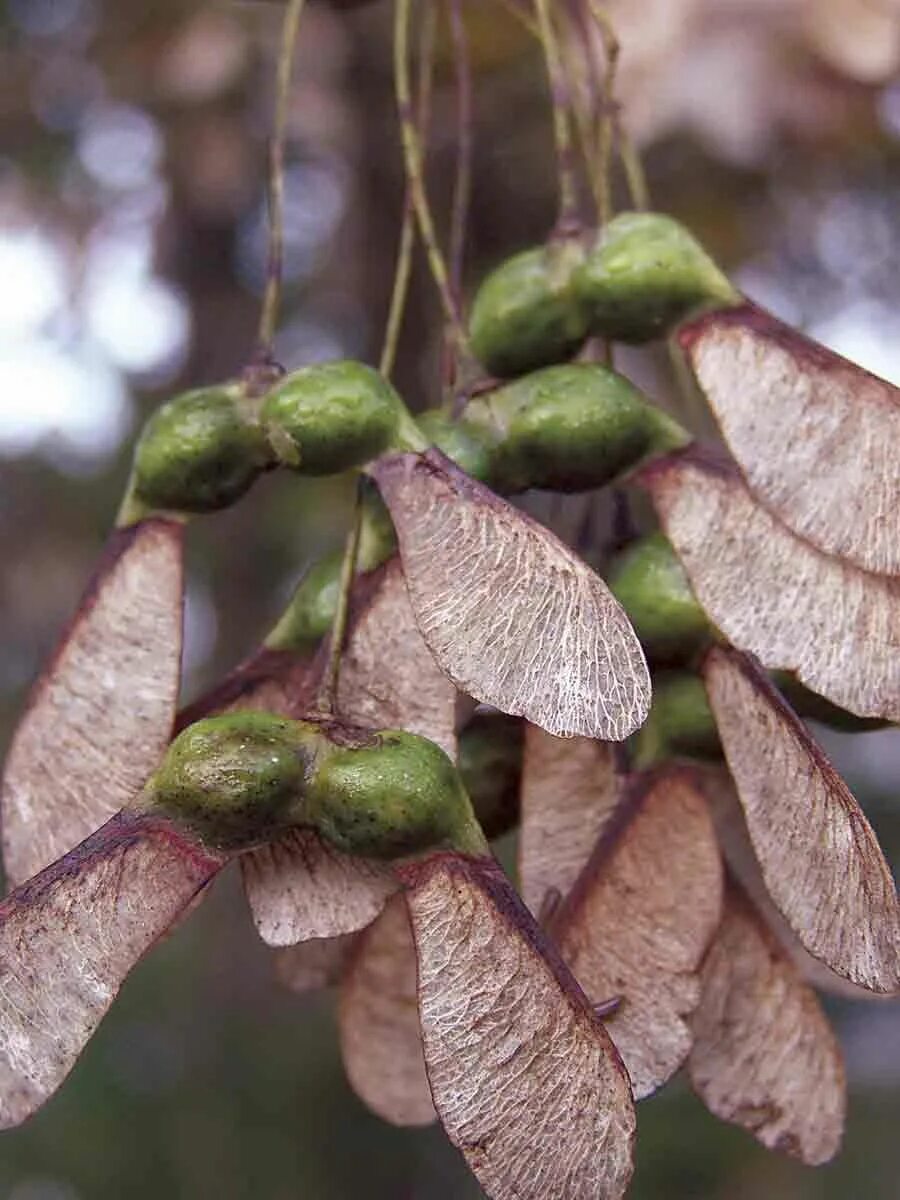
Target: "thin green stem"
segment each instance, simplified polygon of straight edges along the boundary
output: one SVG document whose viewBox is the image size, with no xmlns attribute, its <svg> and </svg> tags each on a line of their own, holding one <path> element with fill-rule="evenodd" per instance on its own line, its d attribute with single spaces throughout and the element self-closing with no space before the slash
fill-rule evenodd
<svg viewBox="0 0 900 1200">
<path fill-rule="evenodd" d="M 459 306 L 461 301 L 464 265 L 465 242 L 471 197 L 473 146 L 473 93 L 471 63 L 467 33 L 460 0 L 448 0 L 450 26 L 454 52 L 457 109 L 456 114 L 457 149 L 451 214 L 449 248 L 450 281 Z"/>
<path fill-rule="evenodd" d="M 533 0 L 545 57 L 551 97 L 554 138 L 556 150 L 559 191 L 559 210 L 558 229 L 567 232 L 578 226 L 578 208 L 574 153 L 569 108 L 569 95 L 559 43 L 551 12 L 550 0 Z"/>
<path fill-rule="evenodd" d="M 606 59 L 606 72 L 603 91 L 601 120 L 598 137 L 598 167 L 601 179 L 609 186 L 612 152 L 614 140 L 618 141 L 619 154 L 625 175 L 632 207 L 639 211 L 646 211 L 650 205 L 648 185 L 639 153 L 623 123 L 620 110 L 615 98 L 615 83 L 621 48 L 613 26 L 600 0 L 588 0 L 591 15 L 603 42 Z M 611 196 L 604 203 L 611 215 Z M 601 215 L 601 220 L 609 219 Z"/>
<path fill-rule="evenodd" d="M 324 714 L 330 715 L 336 712 L 338 690 L 343 650 L 346 639 L 350 605 L 350 598 L 358 560 L 363 511 L 362 500 L 362 477 L 358 478 L 353 521 L 347 539 L 341 567 L 337 605 L 331 633 L 328 661 L 318 696 L 318 710 Z"/>
<path fill-rule="evenodd" d="M 266 283 L 259 321 L 257 359 L 263 363 L 272 360 L 272 346 L 281 301 L 284 245 L 284 158 L 294 54 L 301 15 L 306 0 L 288 0 L 283 23 L 277 68 L 275 117 L 269 148 L 269 176 L 268 199 L 269 231 Z"/>
</svg>

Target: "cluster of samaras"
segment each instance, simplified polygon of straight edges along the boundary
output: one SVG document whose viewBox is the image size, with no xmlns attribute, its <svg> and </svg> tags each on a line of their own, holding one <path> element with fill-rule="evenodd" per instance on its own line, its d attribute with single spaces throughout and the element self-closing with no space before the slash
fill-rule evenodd
<svg viewBox="0 0 900 1200">
<path fill-rule="evenodd" d="M 161 408 L 143 432 L 117 532 L 56 655 L 36 685 L 9 752 L 2 791 L 4 851 L 13 891 L 0 909 L 0 1113 L 6 1126 L 25 1120 L 62 1082 L 129 970 L 222 868 L 238 857 L 259 934 L 278 950 L 281 976 L 298 989 L 339 982 L 342 1049 L 358 1093 L 384 1118 L 409 1125 L 439 1119 L 491 1197 L 621 1197 L 630 1178 L 635 1105 L 683 1067 L 711 1111 L 813 1164 L 838 1148 L 845 1105 L 840 1053 L 810 985 L 881 995 L 900 988 L 900 919 L 893 880 L 865 816 L 792 709 L 853 724 L 900 719 L 900 398 L 894 388 L 805 340 L 740 298 L 689 234 L 663 216 L 624 214 L 590 247 L 563 242 L 518 256 L 485 281 L 472 306 L 471 345 L 495 380 L 455 420 L 439 410 L 414 420 L 388 382 L 358 363 L 334 363 L 186 394 Z M 207 697 L 177 716 L 182 619 L 182 534 L 189 516 L 235 502 L 261 471 L 279 467 L 317 474 L 355 470 L 367 476 L 358 564 L 335 704 L 321 706 L 341 563 L 315 566 L 261 650 Z M 572 492 L 626 479 L 647 491 L 662 528 L 628 547 L 605 582 L 547 530 L 500 497 L 532 487 Z M 639 342 L 673 333 L 734 458 L 713 457 L 614 370 L 572 359 L 589 335 Z M 519 895 L 493 861 L 487 839 L 519 825 Z"/>
</svg>

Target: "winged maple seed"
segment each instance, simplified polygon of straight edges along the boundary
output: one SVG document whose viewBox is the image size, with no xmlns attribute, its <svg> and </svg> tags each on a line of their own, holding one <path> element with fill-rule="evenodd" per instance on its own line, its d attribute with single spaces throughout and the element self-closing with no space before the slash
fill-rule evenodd
<svg viewBox="0 0 900 1200">
<path fill-rule="evenodd" d="M 820 552 L 793 534 L 755 502 L 734 469 L 701 451 L 688 450 L 666 456 L 640 471 L 639 482 L 649 491 L 665 531 L 683 563 L 692 587 L 708 616 L 732 645 L 755 655 L 766 668 L 792 671 L 809 688 L 858 716 L 900 720 L 900 581 L 871 574 Z"/>
<path fill-rule="evenodd" d="M 397 533 L 412 606 L 421 633 L 442 668 L 463 692 L 513 715 L 521 715 L 553 734 L 622 740 L 643 722 L 648 712 L 650 685 L 643 651 L 623 611 L 599 577 L 545 529 L 463 473 L 438 450 L 382 456 L 369 469 L 391 513 Z"/>
<path fill-rule="evenodd" d="M 56 651 L 35 684 L 12 741 L 3 771 L 2 804 L 3 853 L 7 877 L 12 885 L 23 882 L 84 839 L 127 802 L 155 766 L 169 740 L 179 684 L 182 628 L 182 525 L 170 520 L 148 519 L 112 535 L 75 616 L 61 638 Z"/>
<path fill-rule="evenodd" d="M 705 314 L 679 329 L 678 340 L 717 419 L 728 444 L 756 496 L 790 528 L 822 550 L 871 571 L 893 575 L 900 574 L 900 465 L 896 454 L 900 439 L 900 390 L 800 334 L 750 304 Z"/>
</svg>

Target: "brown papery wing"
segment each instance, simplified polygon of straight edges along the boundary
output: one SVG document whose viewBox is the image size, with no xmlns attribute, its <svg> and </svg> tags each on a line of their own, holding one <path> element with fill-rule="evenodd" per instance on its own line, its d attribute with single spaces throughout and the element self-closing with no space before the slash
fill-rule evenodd
<svg viewBox="0 0 900 1200">
<path fill-rule="evenodd" d="M 849 981 L 877 992 L 892 992 L 900 988 L 900 908 L 891 874 L 872 829 L 854 797 L 800 721 L 754 663 L 737 651 L 715 646 L 708 654 L 702 668 L 710 703 L 767 890 L 790 927 L 808 952 Z"/>
<path fill-rule="evenodd" d="M 350 934 L 326 938 L 319 938 L 274 950 L 275 977 L 282 985 L 299 994 L 326 988 L 339 982 L 358 935 Z"/>
<path fill-rule="evenodd" d="M 650 492 L 666 534 L 684 565 L 700 604 L 732 645 L 754 654 L 766 668 L 794 671 L 805 685 L 856 715 L 900 720 L 900 581 L 874 575 L 822 553 L 799 538 L 757 504 L 734 469 L 699 452 L 685 451 L 658 461 L 640 473 L 640 481 Z"/>
<path fill-rule="evenodd" d="M 417 1005 L 416 957 L 406 902 L 399 894 L 392 899 L 378 918 L 358 939 L 341 984 L 338 1011 L 341 1050 L 348 1078 L 356 1094 L 379 1116 L 397 1126 L 429 1125 L 436 1117 L 426 1073 Z"/>
<path fill-rule="evenodd" d="M 689 770 L 670 766 L 631 782 L 621 813 L 595 851 L 553 927 L 553 936 L 573 973 L 593 1003 L 620 996 L 622 1002 L 605 1024 L 628 1070 L 636 1099 L 642 1099 L 664 1084 L 683 1064 L 691 1048 L 690 1016 L 700 999 L 699 967 L 720 920 L 722 901 L 722 866 L 714 828 L 702 791 Z"/>
<path fill-rule="evenodd" d="M 420 631 L 442 668 L 462 691 L 507 713 L 522 716 L 557 736 L 587 736 L 622 741 L 646 719 L 650 695 L 649 676 L 641 647 L 626 616 L 601 579 L 548 531 L 462 472 L 437 450 L 425 453 L 384 456 L 371 469 L 396 526 L 411 603 Z"/>
<path fill-rule="evenodd" d="M 724 918 L 704 964 L 702 999 L 692 1019 L 694 1043 L 687 1066 L 693 1088 L 716 1116 L 745 1128 L 765 1146 L 787 1152 L 814 1166 L 827 1161 L 837 1152 L 842 1137 L 846 1106 L 845 1081 L 840 1047 L 816 997 L 747 899 L 733 886 L 727 892 Z"/>
<path fill-rule="evenodd" d="M 0 907 L 0 1126 L 18 1125 L 40 1107 L 60 1086 L 115 997 L 125 977 L 158 938 L 165 933 L 226 860 L 204 850 L 166 823 L 150 817 L 120 812 L 71 852 L 13 892 Z"/>
<path fill-rule="evenodd" d="M 549 905 L 567 895 L 617 805 L 621 794 L 621 779 L 617 771 L 614 748 L 606 742 L 583 738 L 561 740 L 534 726 L 528 725 L 526 729 L 521 792 L 521 825 L 518 851 L 520 894 L 536 918 L 541 919 Z"/>
<path fill-rule="evenodd" d="M 627 1075 L 615 1048 L 566 967 L 543 936 L 494 862 L 444 854 L 402 869 L 418 958 L 419 1008 L 426 1065 L 434 1103 L 444 1128 L 492 1200 L 610 1200 L 623 1196 L 631 1175 L 635 1115 Z"/>
<path fill-rule="evenodd" d="M 14 735 L 4 767 L 1 798 L 4 862 L 9 883 L 18 885 L 80 843 L 137 794 L 163 754 L 171 734 L 179 685 L 183 611 L 182 524 L 154 517 L 112 534 L 101 562 L 51 660 L 37 680 Z"/>
<path fill-rule="evenodd" d="M 848 560 L 864 569 L 896 576 L 900 571 L 900 390 L 807 338 L 752 305 L 705 314 L 680 329 L 678 339 L 732 451 L 755 495 L 790 528 L 825 552 Z"/>
</svg>

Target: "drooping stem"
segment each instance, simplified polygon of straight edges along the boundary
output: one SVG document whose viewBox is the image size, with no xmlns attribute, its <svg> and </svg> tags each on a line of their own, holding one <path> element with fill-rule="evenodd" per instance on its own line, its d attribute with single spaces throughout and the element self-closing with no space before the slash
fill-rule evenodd
<svg viewBox="0 0 900 1200">
<path fill-rule="evenodd" d="M 358 478 L 353 521 L 348 535 L 342 562 L 336 611 L 332 627 L 328 661 L 320 688 L 317 708 L 324 714 L 329 715 L 335 713 L 342 657 L 347 631 L 351 592 L 357 565 L 362 524 L 362 476 Z"/>
<path fill-rule="evenodd" d="M 306 0 L 288 0 L 282 28 L 277 70 L 275 116 L 269 147 L 268 215 L 269 223 L 268 251 L 265 288 L 259 322 L 257 360 L 264 363 L 272 360 L 272 345 L 281 300 L 284 244 L 284 158 L 293 62 L 299 24 Z"/>
<path fill-rule="evenodd" d="M 534 0 L 535 7 L 546 63 L 551 96 L 554 138 L 556 150 L 559 188 L 559 206 L 558 229 L 566 233 L 578 226 L 578 208 L 575 169 L 575 161 L 569 110 L 569 90 L 566 82 L 562 58 L 549 0 Z"/>
<path fill-rule="evenodd" d="M 590 0 L 591 15 L 600 34 L 604 49 L 605 69 L 600 98 L 600 112 L 598 121 L 596 167 L 597 177 L 598 219 L 602 225 L 609 221 L 613 212 L 611 173 L 616 130 L 619 125 L 618 110 L 615 92 L 616 88 L 616 76 L 620 53 L 620 45 L 610 20 L 597 0 Z"/>
<path fill-rule="evenodd" d="M 473 94 L 471 64 L 467 33 L 460 0 L 448 0 L 450 27 L 454 50 L 457 110 L 456 115 L 457 146 L 449 241 L 450 281 L 459 306 L 461 303 L 465 244 L 471 196 L 473 145 Z"/>
<path fill-rule="evenodd" d="M 612 24 L 600 0 L 588 0 L 591 15 L 603 42 L 606 59 L 606 72 L 602 100 L 602 110 L 598 138 L 598 168 L 601 179 L 609 180 L 613 142 L 617 140 L 620 157 L 625 175 L 632 207 L 640 212 L 649 209 L 649 192 L 640 156 L 634 143 L 624 126 L 615 97 L 616 74 L 621 51 L 621 47 Z"/>
</svg>

